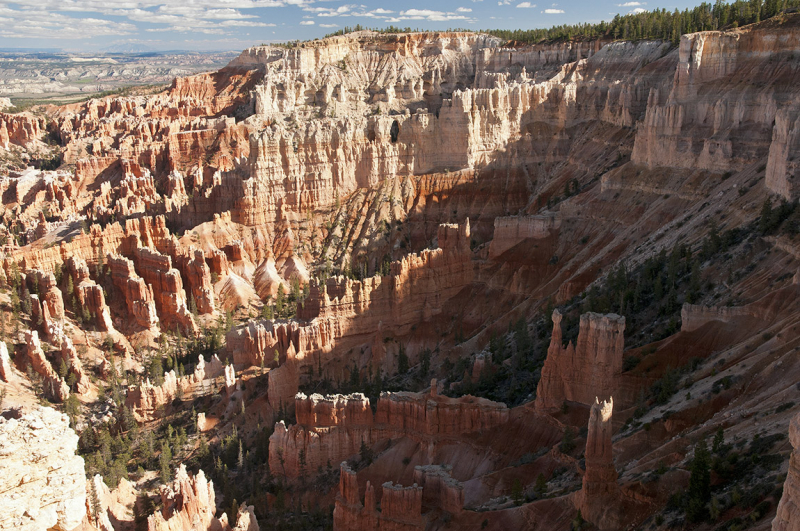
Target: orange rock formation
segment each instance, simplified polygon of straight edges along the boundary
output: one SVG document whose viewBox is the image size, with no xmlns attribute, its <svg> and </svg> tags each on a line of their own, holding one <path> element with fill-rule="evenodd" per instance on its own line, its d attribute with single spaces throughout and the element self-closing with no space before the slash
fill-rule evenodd
<svg viewBox="0 0 800 531">
<path fill-rule="evenodd" d="M 585 455 L 586 471 L 583 478 L 583 487 L 576 497 L 576 504 L 581 511 L 583 518 L 595 525 L 600 529 L 619 529 L 620 492 L 617 483 L 618 476 L 614 465 L 612 447 L 612 423 L 613 399 L 601 403 L 597 401 L 591 406 Z"/>
<path fill-rule="evenodd" d="M 360 394 L 327 396 L 298 394 L 294 402 L 298 424 L 287 427 L 283 421 L 277 423 L 273 434 L 270 438 L 269 459 L 272 470 L 279 470 L 288 478 L 296 478 L 301 475 L 300 453 L 305 452 L 305 472 L 314 471 L 358 454 L 362 442 L 370 446 L 381 439 L 406 437 L 423 443 L 457 438 L 470 433 L 487 432 L 508 421 L 509 411 L 504 404 L 470 396 L 455 399 L 433 394 L 399 392 L 395 393 L 382 393 L 374 416 L 367 398 Z"/>
<path fill-rule="evenodd" d="M 356 474 L 343 462 L 340 467 L 340 482 L 334 510 L 334 529 L 342 531 L 347 530 L 359 531 L 373 530 L 396 531 L 420 531 L 424 529 L 424 521 L 421 514 L 422 506 L 423 488 L 416 485 L 404 487 L 387 482 L 382 485 L 381 511 L 376 511 L 376 501 L 373 487 L 367 482 L 363 505 L 360 500 L 359 489 Z"/>
<path fill-rule="evenodd" d="M 790 423 L 789 436 L 793 449 L 790 460 L 789 467 L 783 489 L 783 495 L 778 506 L 776 516 L 772 523 L 772 531 L 800 531 L 800 415 L 796 415 Z"/>
<path fill-rule="evenodd" d="M 597 395 L 604 398 L 612 395 L 618 382 L 618 378 L 622 371 L 625 318 L 615 314 L 603 315 L 592 313 L 583 314 L 580 319 L 580 327 L 576 345 L 569 343 L 565 349 L 562 345 L 561 314 L 556 309 L 553 314 L 553 330 L 550 345 L 537 389 L 536 407 L 542 410 L 550 410 L 561 407 L 564 401 L 577 402 L 588 406 L 593 404 Z"/>
</svg>

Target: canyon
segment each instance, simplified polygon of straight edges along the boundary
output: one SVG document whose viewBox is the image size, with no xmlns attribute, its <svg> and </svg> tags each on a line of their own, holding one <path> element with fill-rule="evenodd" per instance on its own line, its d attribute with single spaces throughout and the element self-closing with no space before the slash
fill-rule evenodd
<svg viewBox="0 0 800 531">
<path fill-rule="evenodd" d="M 0 240 L 0 472 L 1 529 L 201 530 L 318 529 L 350 530 L 739 528 L 798 530 L 800 258 L 797 172 L 800 14 L 787 12 L 754 25 L 681 35 L 677 46 L 666 40 L 620 40 L 603 37 L 526 45 L 472 32 L 348 33 L 291 45 L 249 47 L 219 70 L 175 78 L 169 87 L 0 115 Z"/>
</svg>

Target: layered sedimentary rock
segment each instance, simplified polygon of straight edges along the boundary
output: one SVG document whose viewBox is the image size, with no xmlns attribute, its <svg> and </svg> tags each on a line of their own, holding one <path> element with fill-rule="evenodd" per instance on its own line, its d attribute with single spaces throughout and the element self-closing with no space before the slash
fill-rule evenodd
<svg viewBox="0 0 800 531">
<path fill-rule="evenodd" d="M 373 486 L 367 481 L 363 503 L 361 502 L 356 474 L 343 462 L 340 467 L 340 482 L 334 510 L 334 529 L 340 531 L 350 530 L 355 531 L 377 530 L 392 531 L 420 531 L 425 528 L 425 522 L 421 514 L 422 508 L 423 488 L 415 484 L 409 487 L 404 487 L 387 482 L 382 485 L 381 511 L 377 511 Z"/>
<path fill-rule="evenodd" d="M 193 373 L 179 378 L 173 370 L 164 374 L 163 382 L 159 385 L 153 385 L 149 380 L 137 386 L 130 386 L 126 398 L 126 407 L 130 407 L 137 422 L 145 422 L 158 418 L 158 411 L 170 404 L 180 394 L 187 393 L 193 390 L 199 385 L 204 389 L 211 389 L 213 383 L 205 381 L 225 375 L 227 384 L 228 372 L 215 354 L 207 364 L 201 354 Z"/>
<path fill-rule="evenodd" d="M 94 321 L 99 328 L 104 331 L 109 331 L 114 330 L 110 315 L 110 311 L 105 301 L 105 296 L 102 287 L 100 286 L 90 278 L 89 270 L 85 261 L 76 257 L 72 257 L 67 262 L 67 269 L 69 273 L 73 277 L 74 293 L 81 311 L 85 310 Z"/>
<path fill-rule="evenodd" d="M 693 331 L 699 328 L 705 324 L 712 321 L 729 322 L 739 317 L 747 317 L 760 318 L 764 315 L 756 309 L 745 306 L 738 307 L 693 305 L 685 302 L 681 310 L 681 330 L 685 332 Z"/>
<path fill-rule="evenodd" d="M 487 432 L 508 421 L 509 411 L 503 404 L 467 395 L 456 399 L 432 394 L 398 392 L 400 393 L 382 393 L 374 416 L 367 398 L 360 394 L 327 396 L 298 394 L 294 403 L 298 424 L 288 427 L 282 421 L 276 424 L 274 434 L 270 437 L 269 458 L 271 467 L 284 473 L 287 478 L 296 478 L 302 474 L 300 459 L 301 451 L 305 457 L 305 472 L 312 472 L 348 458 L 358 453 L 362 444 L 371 445 L 381 439 L 407 437 L 420 442 L 427 442 L 457 438 L 469 433 Z"/>
<path fill-rule="evenodd" d="M 40 138 L 45 128 L 45 121 L 44 117 L 37 117 L 27 113 L 11 114 L 0 113 L 0 148 L 7 149 L 13 144 L 23 147 Z"/>
<path fill-rule="evenodd" d="M 129 313 L 138 325 L 147 329 L 155 329 L 159 322 L 152 287 L 136 274 L 133 262 L 125 257 L 110 254 L 107 261 L 115 287 L 122 293 Z"/>
<path fill-rule="evenodd" d="M 235 526 L 232 531 L 259 531 L 260 529 L 254 511 L 254 507 L 244 505 L 239 508 L 239 512 L 236 516 Z"/>
<path fill-rule="evenodd" d="M 596 397 L 606 398 L 612 395 L 618 383 L 618 378 L 622 371 L 624 340 L 625 318 L 614 314 L 602 315 L 594 313 L 583 314 L 580 318 L 580 327 L 576 345 L 569 343 L 565 349 L 562 345 L 561 314 L 555 309 L 553 315 L 553 329 L 550 345 L 537 389 L 536 407 L 541 410 L 549 410 L 561 407 L 565 401 L 577 402 L 589 406 L 593 404 Z"/>
<path fill-rule="evenodd" d="M 88 374 L 84 371 L 82 363 L 70 338 L 62 335 L 60 349 L 60 354 L 62 360 L 68 368 L 70 374 L 74 376 L 74 389 L 79 394 L 84 395 L 89 393 L 91 384 Z"/>
<path fill-rule="evenodd" d="M 84 517 L 86 500 L 84 463 L 82 458 L 76 455 L 78 437 L 70 427 L 67 416 L 48 408 L 39 408 L 16 419 L 0 418 L 0 512 L 0 530 L 29 531 L 53 530 L 68 531 L 76 528 Z"/>
<path fill-rule="evenodd" d="M 735 171 L 768 156 L 767 187 L 787 198 L 796 193 L 796 165 L 788 154 L 797 144 L 797 110 L 793 102 L 792 72 L 774 70 L 764 56 L 783 57 L 798 53 L 800 46 L 795 28 L 791 25 L 774 25 L 767 31 L 737 30 L 725 32 L 706 32 L 683 35 L 680 42 L 678 62 L 671 87 L 662 89 L 653 88 L 649 95 L 646 114 L 636 136 L 632 160 L 651 167 L 700 168 L 716 171 Z M 758 106 L 746 103 L 757 96 L 751 91 L 764 79 L 770 79 L 770 89 L 761 97 Z M 736 83 L 725 82 L 735 78 Z"/>
<path fill-rule="evenodd" d="M 619 529 L 620 492 L 617 483 L 617 473 L 613 462 L 612 439 L 612 425 L 613 399 L 601 402 L 597 401 L 591 406 L 585 454 L 586 471 L 584 475 L 582 489 L 576 496 L 576 503 L 584 518 L 601 529 Z"/>
<path fill-rule="evenodd" d="M 226 338 L 228 349 L 237 365 L 259 365 L 263 362 L 269 363 L 277 350 L 281 359 L 295 359 L 301 368 L 306 365 L 313 365 L 326 371 L 330 358 L 326 356 L 339 342 L 361 338 L 367 341 L 379 328 L 398 334 L 407 333 L 417 322 L 430 320 L 441 312 L 445 304 L 473 279 L 473 271 L 470 257 L 469 220 L 459 224 L 441 225 L 438 230 L 438 240 L 440 248 L 410 255 L 392 263 L 389 276 L 376 276 L 357 281 L 343 277 L 332 277 L 323 284 L 310 281 L 310 295 L 298 310 L 298 318 L 307 322 L 279 324 L 273 322 L 251 323 L 245 327 L 231 331 Z M 383 367 L 385 371 L 395 370 L 395 361 L 381 358 L 376 351 L 373 366 Z"/>
<path fill-rule="evenodd" d="M 544 216 L 519 216 L 499 217 L 495 218 L 493 236 L 489 249 L 489 258 L 496 258 L 504 252 L 525 240 L 532 239 L 541 239 L 550 235 L 560 227 L 561 219 L 555 215 L 548 215 Z"/>
<path fill-rule="evenodd" d="M 47 274 L 39 270 L 33 270 L 28 276 L 29 281 L 35 283 L 36 285 L 41 312 L 42 324 L 48 337 L 52 337 L 56 335 L 64 316 L 64 305 L 62 293 L 58 288 L 55 276 L 51 273 Z"/>
<path fill-rule="evenodd" d="M 184 255 L 179 255 L 176 260 L 176 266 L 184 275 L 187 279 L 190 295 L 193 300 L 197 312 L 201 314 L 213 313 L 215 307 L 214 300 L 214 293 L 211 281 L 211 271 L 209 267 L 206 263 L 203 251 L 195 249 Z"/>
<path fill-rule="evenodd" d="M 414 483 L 422 487 L 423 491 L 422 503 L 427 507 L 437 508 L 452 515 L 458 515 L 464 508 L 464 485 L 450 476 L 451 467 L 446 465 L 427 465 L 414 467 Z"/>
<path fill-rule="evenodd" d="M 87 496 L 86 505 L 86 515 L 88 522 L 95 523 L 95 527 L 100 531 L 119 531 L 136 525 L 135 508 L 136 500 L 139 495 L 134 484 L 124 478 L 120 479 L 116 488 L 110 489 L 103 480 L 102 476 L 98 474 L 87 480 L 86 489 Z M 93 500 L 100 503 L 93 504 Z"/>
<path fill-rule="evenodd" d="M 193 317 L 188 308 L 187 301 L 180 272 L 172 266 L 171 258 L 149 248 L 144 247 L 137 249 L 136 258 L 136 266 L 142 277 L 152 288 L 153 297 L 160 319 L 164 326 L 171 327 L 178 326 L 184 333 L 196 333 L 197 327 Z"/>
<path fill-rule="evenodd" d="M 58 402 L 62 402 L 66 400 L 69 395 L 69 388 L 63 378 L 60 377 L 53 368 L 50 362 L 46 358 L 36 331 L 25 331 L 25 339 L 29 361 L 33 370 L 41 376 L 42 380 L 43 389 L 46 395 L 52 400 Z"/>
<path fill-rule="evenodd" d="M 800 415 L 796 415 L 791 421 L 789 429 L 789 436 L 793 450 L 790 458 L 789 467 L 783 489 L 783 495 L 780 500 L 772 526 L 772 531 L 800 531 Z"/>
<path fill-rule="evenodd" d="M 303 425 L 324 428 L 322 427 L 353 425 L 371 425 L 373 421 L 373 416 L 368 399 L 361 392 L 350 395 L 329 395 L 325 396 L 314 394 L 308 397 L 301 393 L 296 396 L 295 411 L 295 416 L 298 424 Z"/>
<path fill-rule="evenodd" d="M 215 516 L 216 512 L 215 497 L 213 482 L 207 480 L 202 470 L 192 477 L 182 463 L 175 473 L 175 478 L 170 485 L 162 485 L 160 493 L 163 506 L 162 510 L 148 517 L 148 531 L 183 531 L 188 529 L 223 530 L 221 523 Z"/>
</svg>

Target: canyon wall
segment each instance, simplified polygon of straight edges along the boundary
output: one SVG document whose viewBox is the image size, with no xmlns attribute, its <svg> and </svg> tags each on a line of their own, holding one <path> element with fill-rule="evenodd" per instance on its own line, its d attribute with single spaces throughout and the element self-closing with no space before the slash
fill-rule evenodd
<svg viewBox="0 0 800 531">
<path fill-rule="evenodd" d="M 766 184 L 769 189 L 789 199 L 797 195 L 796 165 L 789 153 L 797 144 L 797 126 L 798 110 L 793 103 L 795 91 L 791 69 L 773 69 L 773 61 L 783 61 L 800 52 L 800 37 L 793 24 L 781 25 L 772 23 L 769 30 L 742 29 L 725 32 L 706 32 L 683 35 L 680 42 L 678 63 L 670 90 L 653 89 L 649 95 L 645 117 L 637 133 L 632 157 L 633 161 L 650 167 L 699 168 L 717 172 L 737 171 L 754 162 L 766 161 Z M 752 89 L 768 79 L 757 95 Z"/>
<path fill-rule="evenodd" d="M 381 510 L 376 510 L 375 493 L 370 483 L 366 484 L 364 502 L 361 502 L 356 474 L 343 461 L 340 467 L 340 481 L 334 509 L 334 530 L 345 531 L 364 531 L 373 530 L 396 531 L 422 531 L 425 527 L 425 521 L 422 516 L 422 508 L 423 488 L 415 484 L 409 487 L 404 487 L 387 482 L 382 485 Z"/>
<path fill-rule="evenodd" d="M 602 315 L 594 313 L 583 314 L 580 318 L 580 327 L 576 345 L 569 342 L 566 348 L 562 346 L 561 313 L 555 309 L 552 316 L 553 324 L 553 332 L 539 383 L 537 388 L 536 407 L 541 410 L 553 410 L 561 407 L 565 401 L 576 402 L 589 406 L 594 404 L 596 397 L 609 398 L 615 391 L 622 369 L 624 340 L 625 318 L 614 314 Z"/>
<path fill-rule="evenodd" d="M 688 332 L 693 331 L 698 329 L 708 322 L 716 321 L 728 323 L 739 317 L 745 317 L 760 318 L 764 317 L 763 313 L 756 308 L 746 306 L 732 307 L 720 307 L 699 305 L 695 305 L 684 303 L 681 310 L 681 331 Z"/>
<path fill-rule="evenodd" d="M 507 250 L 528 239 L 541 239 L 550 235 L 560 227 L 560 217 L 555 215 L 547 215 L 545 216 L 520 216 L 498 217 L 494 219 L 494 232 L 489 248 L 489 259 L 495 259 Z"/>
<path fill-rule="evenodd" d="M 304 367 L 311 367 L 326 374 L 336 375 L 338 370 L 351 367 L 347 360 L 334 358 L 330 354 L 335 347 L 359 342 L 372 343 L 377 331 L 399 335 L 407 333 L 417 323 L 430 320 L 440 313 L 449 300 L 470 283 L 473 277 L 469 239 L 470 233 L 469 220 L 459 224 L 440 225 L 437 235 L 440 248 L 409 255 L 391 264 L 390 275 L 370 277 L 360 281 L 342 277 L 329 278 L 325 283 L 310 282 L 309 296 L 298 309 L 297 319 L 286 323 L 272 321 L 254 322 L 229 332 L 226 338 L 227 347 L 236 365 L 253 366 L 271 363 L 277 350 L 281 366 L 288 361 L 297 364 L 291 371 L 298 371 Z M 372 353 L 372 365 L 387 372 L 393 371 L 396 361 L 382 357 L 382 352 L 376 348 Z M 288 396 L 281 394 L 281 398 L 293 398 L 296 388 Z M 275 371 L 275 377 L 285 371 L 280 368 Z"/>
<path fill-rule="evenodd" d="M 315 474 L 319 468 L 324 469 L 331 463 L 337 463 L 359 453 L 362 443 L 371 446 L 377 441 L 391 438 L 406 437 L 418 442 L 432 443 L 436 441 L 456 439 L 470 433 L 486 433 L 508 421 L 509 411 L 504 404 L 470 396 L 451 398 L 434 394 L 399 392 L 381 394 L 374 415 L 367 398 L 361 394 L 324 396 L 298 394 L 295 400 L 297 424 L 287 427 L 283 421 L 277 423 L 270 439 L 269 458 L 271 470 L 278 470 L 288 478 L 296 478 L 303 474 Z M 301 451 L 305 459 L 305 468 L 300 464 Z"/>
</svg>

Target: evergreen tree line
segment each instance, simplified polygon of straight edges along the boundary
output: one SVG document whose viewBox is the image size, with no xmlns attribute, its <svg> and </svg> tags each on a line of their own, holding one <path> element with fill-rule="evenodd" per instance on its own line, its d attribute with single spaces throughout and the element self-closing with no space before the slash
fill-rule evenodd
<svg viewBox="0 0 800 531">
<path fill-rule="evenodd" d="M 788 10 L 800 8 L 800 0 L 738 0 L 728 3 L 718 0 L 714 3 L 705 2 L 691 9 L 677 10 L 658 9 L 624 15 L 618 14 L 610 22 L 569 24 L 537 29 L 488 29 L 480 31 L 502 38 L 506 41 L 529 44 L 577 40 L 606 39 L 640 40 L 644 39 L 668 41 L 678 45 L 681 35 L 696 32 L 729 29 L 766 20 Z M 416 31 L 409 27 L 401 28 L 392 25 L 385 28 L 368 28 L 357 25 L 353 27 L 346 27 L 324 37 L 330 37 L 368 29 L 385 34 L 392 34 Z M 475 31 L 466 29 L 449 31 Z"/>
</svg>

